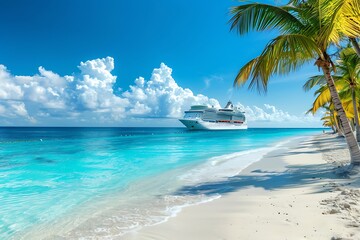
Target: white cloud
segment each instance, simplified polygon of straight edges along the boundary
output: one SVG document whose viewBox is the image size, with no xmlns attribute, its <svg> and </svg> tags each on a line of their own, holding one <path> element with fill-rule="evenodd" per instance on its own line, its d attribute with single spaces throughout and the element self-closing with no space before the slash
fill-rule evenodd
<svg viewBox="0 0 360 240">
<path fill-rule="evenodd" d="M 13 81 L 13 78 L 4 65 L 0 65 L 0 76 L 1 82 L 0 95 L 0 99 L 7 100 L 12 100 L 21 99 L 23 96 L 23 92 L 21 88 L 17 83 L 18 82 Z"/>
<path fill-rule="evenodd" d="M 161 63 L 160 67 L 153 70 L 150 80 L 146 81 L 144 78 L 140 77 L 135 80 L 135 85 L 131 86 L 129 90 L 123 93 L 122 95 L 129 100 L 131 104 L 130 113 L 137 115 L 144 115 L 156 117 L 179 117 L 183 115 L 184 110 L 189 109 L 191 105 L 198 104 L 202 104 L 213 105 L 219 108 L 220 104 L 217 100 L 200 94 L 195 95 L 190 89 L 180 87 L 175 81 L 172 76 L 172 69 L 167 66 L 163 63 Z"/>
<path fill-rule="evenodd" d="M 19 118 L 26 121 L 33 123 L 37 122 L 36 121 L 35 118 L 31 117 L 28 113 L 27 109 L 25 108 L 25 104 L 22 102 L 12 100 L 8 100 L 6 101 L 2 101 L 0 104 L 0 115 L 1 117 L 10 119 Z"/>
<path fill-rule="evenodd" d="M 236 106 L 243 110 L 245 113 L 248 121 L 258 123 L 265 122 L 276 123 L 281 127 L 281 123 L 286 124 L 296 124 L 301 127 L 301 126 L 305 126 L 309 124 L 313 124 L 320 123 L 320 118 L 316 116 L 310 115 L 306 115 L 305 113 L 298 115 L 292 115 L 285 111 L 278 109 L 274 106 L 269 104 L 264 104 L 263 107 L 253 106 L 245 106 L 240 103 L 237 103 Z"/>
<path fill-rule="evenodd" d="M 120 121 L 126 117 L 136 116 L 167 117 L 173 118 L 180 117 L 185 109 L 189 108 L 193 104 L 205 104 L 219 106 L 218 100 L 199 94 L 195 95 L 190 89 L 180 87 L 171 76 L 173 70 L 163 63 L 159 67 L 153 70 L 150 80 L 146 80 L 142 77 L 137 78 L 128 90 L 119 95 L 114 94 L 113 87 L 117 79 L 111 72 L 114 68 L 114 59 L 109 57 L 98 59 L 81 62 L 79 67 L 80 73 L 72 76 L 61 76 L 40 66 L 39 73 L 33 76 L 13 76 L 4 65 L 0 65 L 0 83 L 2 87 L 0 91 L 0 116 L 7 118 L 21 117 L 33 123 L 36 118 L 41 119 L 61 118 L 62 119 L 86 121 L 86 119 L 104 122 Z"/>
<path fill-rule="evenodd" d="M 131 119 L 146 117 L 167 118 L 177 118 L 183 115 L 183 112 L 195 104 L 204 104 L 220 107 L 218 100 L 199 94 L 193 93 L 190 89 L 179 86 L 172 76 L 172 69 L 161 63 L 159 68 L 155 68 L 148 80 L 142 77 L 135 79 L 134 84 L 130 85 L 126 91 L 119 90 L 120 94 L 115 94 L 113 88 L 116 82 L 117 77 L 111 74 L 114 68 L 114 59 L 110 57 L 97 59 L 81 62 L 79 67 L 80 73 L 62 76 L 39 66 L 39 73 L 32 76 L 13 76 L 4 65 L 0 65 L 0 113 L 1 119 L 0 124 L 7 124 L 13 122 L 23 125 L 35 123 L 39 125 L 43 124 L 56 123 L 63 125 L 66 121 L 69 125 L 76 124 L 83 125 L 124 123 Z M 251 107 L 237 104 L 245 110 L 249 121 L 267 121 L 271 122 L 300 121 L 313 121 L 309 118 L 293 116 L 266 103 L 262 108 L 255 106 Z M 212 80 L 220 81 L 221 79 L 215 76 L 208 80 L 209 85 Z"/>
<path fill-rule="evenodd" d="M 81 71 L 80 78 L 76 78 L 74 82 L 75 88 L 72 94 L 73 98 L 77 99 L 77 108 L 81 110 L 89 110 L 100 113 L 110 113 L 110 116 L 115 119 L 120 119 L 125 111 L 125 108 L 129 106 L 128 100 L 115 95 L 113 91 L 113 86 L 116 81 L 116 76 L 111 75 L 111 72 L 114 68 L 114 59 L 110 57 L 98 59 L 82 62 L 79 67 Z"/>
<path fill-rule="evenodd" d="M 0 115 L 3 111 L 7 113 L 1 115 L 4 117 L 22 117 L 27 116 L 25 119 L 32 122 L 37 118 L 43 118 L 47 119 L 51 118 L 74 119 L 80 114 L 91 112 L 92 115 L 101 115 L 102 118 L 111 121 L 118 120 L 124 117 L 125 108 L 129 105 L 128 100 L 115 95 L 112 88 L 117 78 L 110 73 L 114 68 L 114 60 L 110 57 L 92 60 L 79 63 L 80 74 L 72 76 L 61 76 L 40 66 L 39 73 L 33 76 L 12 76 L 5 66 L 0 65 L 0 82 L 1 86 L 0 93 L 1 106 L 0 111 Z M 10 102 L 17 100 L 17 106 Z"/>
</svg>

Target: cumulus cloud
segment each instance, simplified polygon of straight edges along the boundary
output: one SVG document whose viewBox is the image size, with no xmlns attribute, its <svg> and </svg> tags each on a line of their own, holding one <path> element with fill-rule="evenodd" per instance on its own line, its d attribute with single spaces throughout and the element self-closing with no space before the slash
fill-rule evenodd
<svg viewBox="0 0 360 240">
<path fill-rule="evenodd" d="M 159 68 L 154 69 L 149 79 L 139 77 L 124 91 L 119 90 L 118 95 L 113 90 L 117 77 L 111 74 L 114 68 L 114 59 L 109 57 L 81 62 L 79 66 L 79 73 L 63 76 L 39 66 L 39 73 L 32 76 L 14 76 L 4 65 L 0 65 L 0 124 L 15 122 L 23 125 L 35 123 L 39 125 L 58 121 L 61 126 L 64 122 L 81 124 L 92 123 L 120 123 L 133 119 L 146 117 L 163 118 L 177 118 L 182 116 L 183 112 L 195 104 L 205 104 L 209 106 L 220 107 L 218 100 L 199 94 L 195 94 L 188 88 L 184 88 L 178 85 L 172 76 L 172 69 L 161 62 Z M 244 106 L 239 103 L 238 106 L 245 110 L 249 121 L 300 121 L 304 119 L 289 114 L 270 105 L 266 104 L 262 107 L 252 106 L 254 107 Z M 214 76 L 209 82 L 221 79 Z"/>
<path fill-rule="evenodd" d="M 143 115 L 161 117 L 179 117 L 183 115 L 184 110 L 189 109 L 191 105 L 198 104 L 206 104 L 210 106 L 220 107 L 219 102 L 215 99 L 199 94 L 195 95 L 190 89 L 180 87 L 175 81 L 172 76 L 172 69 L 167 66 L 163 63 L 161 63 L 160 68 L 154 69 L 151 76 L 150 80 L 146 81 L 144 78 L 140 77 L 135 80 L 135 85 L 131 86 L 129 90 L 123 93 L 123 97 L 127 98 L 131 103 L 130 113 L 137 115 Z"/>
<path fill-rule="evenodd" d="M 300 124 L 313 123 L 320 123 L 320 118 L 315 116 L 310 115 L 306 115 L 305 113 L 298 115 L 292 115 L 287 112 L 277 108 L 275 106 L 268 104 L 264 104 L 263 107 L 253 106 L 245 106 L 238 102 L 235 106 L 239 108 L 246 113 L 247 120 L 251 122 L 255 122 L 290 123 L 296 123 Z"/>
<path fill-rule="evenodd" d="M 76 110 L 79 111 L 87 110 L 104 115 L 104 114 L 108 113 L 110 118 L 114 120 L 118 120 L 125 117 L 124 111 L 129 105 L 129 101 L 114 94 L 113 87 L 116 81 L 116 76 L 111 75 L 111 72 L 114 68 L 114 59 L 110 57 L 98 59 L 82 62 L 79 67 L 80 71 L 81 71 L 79 80 L 76 77 L 73 86 L 71 96 L 76 99 Z"/>
<path fill-rule="evenodd" d="M 75 120 L 82 122 L 92 119 L 96 121 L 105 122 L 120 121 L 127 117 L 164 117 L 173 118 L 180 117 L 185 109 L 189 108 L 193 104 L 206 104 L 218 107 L 220 103 L 216 100 L 200 94 L 195 95 L 190 89 L 180 87 L 171 76 L 173 70 L 161 62 L 160 67 L 153 70 L 150 80 L 146 80 L 142 77 L 137 78 L 127 91 L 123 92 L 119 95 L 115 94 L 113 88 L 117 77 L 111 73 L 114 68 L 114 59 L 109 57 L 79 63 L 79 73 L 71 75 L 61 76 L 40 66 L 39 73 L 32 76 L 14 76 L 4 65 L 0 65 L 0 115 L 4 118 L 21 118 L 30 122 L 34 122 L 38 119 L 48 119 L 53 118 Z"/>
<path fill-rule="evenodd" d="M 112 88 L 116 80 L 116 76 L 112 76 L 111 72 L 114 68 L 114 60 L 110 57 L 92 60 L 79 63 L 80 74 L 73 76 L 61 76 L 40 66 L 39 73 L 33 76 L 13 76 L 4 65 L 0 65 L 0 83 L 2 87 L 0 89 L 0 114 L 3 110 L 7 114 L 2 114 L 3 117 L 13 118 L 18 117 L 24 117 L 33 122 L 38 118 L 66 118 L 71 119 L 83 113 L 90 112 L 96 115 L 100 115 L 104 118 L 116 120 L 121 119 L 126 108 L 129 104 L 128 100 L 115 95 Z"/>
</svg>

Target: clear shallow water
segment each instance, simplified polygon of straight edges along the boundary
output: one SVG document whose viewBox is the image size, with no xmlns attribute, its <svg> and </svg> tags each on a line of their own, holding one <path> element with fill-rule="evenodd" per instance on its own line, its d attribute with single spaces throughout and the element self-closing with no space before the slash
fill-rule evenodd
<svg viewBox="0 0 360 240">
<path fill-rule="evenodd" d="M 180 206 L 211 200 L 219 195 L 208 196 L 179 194 L 174 193 L 183 185 L 196 184 L 203 181 L 211 181 L 213 177 L 223 177 L 234 174 L 269 151 L 273 145 L 290 137 L 320 133 L 322 129 L 249 129 L 245 131 L 190 132 L 182 128 L 0 128 L 0 239 L 23 238 L 37 238 L 53 236 L 61 236 L 67 238 L 76 238 L 80 236 L 118 236 L 129 230 L 142 226 L 159 222 L 178 211 Z"/>
</svg>

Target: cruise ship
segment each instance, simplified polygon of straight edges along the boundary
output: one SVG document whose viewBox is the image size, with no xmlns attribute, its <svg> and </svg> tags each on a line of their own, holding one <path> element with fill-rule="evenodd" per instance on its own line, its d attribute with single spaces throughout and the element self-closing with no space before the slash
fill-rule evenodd
<svg viewBox="0 0 360 240">
<path fill-rule="evenodd" d="M 217 109 L 213 107 L 209 107 L 205 105 L 197 105 L 191 106 L 191 110 L 185 111 L 185 114 L 183 118 L 178 120 L 182 123 L 189 129 L 194 130 L 243 130 L 248 128 L 247 126 L 246 119 L 244 113 L 236 107 L 229 101 L 224 108 Z"/>
</svg>

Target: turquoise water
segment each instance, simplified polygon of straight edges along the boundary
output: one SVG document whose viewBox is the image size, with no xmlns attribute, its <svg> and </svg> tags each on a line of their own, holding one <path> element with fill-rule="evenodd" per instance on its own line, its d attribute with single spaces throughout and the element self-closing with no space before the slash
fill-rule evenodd
<svg viewBox="0 0 360 240">
<path fill-rule="evenodd" d="M 74 236 L 99 234 L 101 236 L 121 235 L 128 230 L 158 221 L 163 221 L 169 213 L 170 207 L 205 200 L 198 198 L 169 198 L 176 189 L 194 179 L 201 181 L 204 174 L 196 176 L 193 171 L 197 169 L 206 173 L 205 164 L 216 159 L 230 159 L 237 154 L 249 153 L 246 158 L 237 160 L 240 164 L 244 160 L 244 166 L 256 160 L 257 153 L 256 149 L 268 149 L 276 143 L 290 137 L 320 133 L 322 129 L 250 129 L 243 131 L 190 132 L 182 128 L 0 128 L 0 239 L 21 238 L 25 236 L 39 236 L 39 232 L 49 232 L 43 236 L 68 236 L 69 232 Z M 114 221 L 118 223 L 118 229 L 113 229 Z M 57 222 L 58 229 L 49 230 Z M 95 232 L 95 221 L 100 227 Z"/>
</svg>

